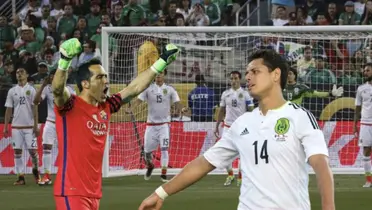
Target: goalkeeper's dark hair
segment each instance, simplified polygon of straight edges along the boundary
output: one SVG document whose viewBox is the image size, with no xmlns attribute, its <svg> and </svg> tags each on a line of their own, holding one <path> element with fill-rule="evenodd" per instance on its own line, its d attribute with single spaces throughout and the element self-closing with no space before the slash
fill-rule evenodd
<svg viewBox="0 0 372 210">
<path fill-rule="evenodd" d="M 367 67 L 372 67 L 372 62 L 369 62 L 365 64 L 364 67 L 364 68 Z"/>
<path fill-rule="evenodd" d="M 90 79 L 92 76 L 93 75 L 89 68 L 93 65 L 101 65 L 101 61 L 97 59 L 92 59 L 88 61 L 79 66 L 78 68 L 76 80 L 77 86 L 80 92 L 83 90 L 82 84 L 80 83 L 85 80 L 90 81 Z"/>
<path fill-rule="evenodd" d="M 252 55 L 250 55 L 248 59 L 248 63 L 249 63 L 254 60 L 258 59 L 262 59 L 263 60 L 263 64 L 268 68 L 269 72 L 271 72 L 276 69 L 280 69 L 281 73 L 280 78 L 280 85 L 283 90 L 286 86 L 288 74 L 289 65 L 288 67 L 287 62 L 284 57 L 276 52 L 277 51 L 266 49 L 262 49 L 264 50 L 259 50 L 255 51 Z"/>
<path fill-rule="evenodd" d="M 241 73 L 238 71 L 232 71 L 231 73 L 230 71 L 230 76 L 234 74 L 238 75 L 239 79 L 241 79 Z"/>
<path fill-rule="evenodd" d="M 298 72 L 296 68 L 292 67 L 290 67 L 289 70 L 290 71 L 295 75 L 295 81 L 297 81 Z"/>
</svg>

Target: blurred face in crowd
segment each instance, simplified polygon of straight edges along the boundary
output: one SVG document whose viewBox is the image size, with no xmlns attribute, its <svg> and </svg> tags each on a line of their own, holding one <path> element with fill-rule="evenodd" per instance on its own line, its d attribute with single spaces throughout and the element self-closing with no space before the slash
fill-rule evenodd
<svg viewBox="0 0 372 210">
<path fill-rule="evenodd" d="M 173 4 L 169 4 L 169 8 L 168 9 L 170 14 L 175 14 L 177 9 L 177 5 L 172 3 Z"/>
<path fill-rule="evenodd" d="M 45 17 L 49 17 L 50 13 L 50 9 L 49 6 L 43 6 L 42 11 L 42 16 Z"/>
<path fill-rule="evenodd" d="M 9 63 L 4 66 L 5 70 L 7 73 L 7 74 L 11 74 L 14 70 L 14 66 L 11 62 Z"/>
<path fill-rule="evenodd" d="M 264 65 L 263 59 L 259 58 L 261 59 L 256 59 L 251 61 L 248 65 L 246 71 L 246 75 L 245 77 L 247 81 L 247 85 L 250 95 L 256 99 L 260 99 L 262 95 L 264 95 L 268 93 L 274 88 L 274 83 L 275 85 L 274 79 L 278 79 L 278 76 L 280 79 L 280 70 L 278 69 L 274 69 L 271 73 L 266 65 Z"/>
<path fill-rule="evenodd" d="M 372 1 L 370 0 L 366 2 L 365 5 L 369 12 L 372 12 Z"/>
<path fill-rule="evenodd" d="M 294 84 L 296 81 L 295 75 L 291 70 L 289 71 L 288 72 L 287 83 L 290 84 Z"/>
<path fill-rule="evenodd" d="M 64 10 L 64 15 L 69 16 L 71 16 L 73 13 L 73 9 L 71 5 L 65 5 Z"/>
<path fill-rule="evenodd" d="M 345 12 L 350 13 L 352 13 L 354 10 L 354 6 L 345 6 Z"/>
<path fill-rule="evenodd" d="M 27 41 L 28 41 L 32 40 L 34 33 L 32 30 L 24 30 L 22 31 L 21 32 L 21 36 L 22 40 Z"/>
<path fill-rule="evenodd" d="M 182 0 L 182 4 L 183 8 L 188 8 L 190 3 L 190 1 L 188 0 Z"/>
<path fill-rule="evenodd" d="M 355 59 L 360 60 L 358 59 L 363 59 L 363 54 L 361 50 L 359 50 L 355 52 L 355 57 L 354 55 Z"/>
<path fill-rule="evenodd" d="M 279 19 L 286 19 L 287 17 L 286 16 L 286 12 L 284 8 L 282 7 L 278 7 L 276 13 L 277 11 L 277 15 Z"/>
<path fill-rule="evenodd" d="M 30 0 L 28 1 L 30 6 L 31 7 L 36 7 L 37 5 L 37 0 Z"/>
<path fill-rule="evenodd" d="M 87 24 L 85 19 L 83 18 L 81 18 L 79 19 L 77 25 L 78 23 L 78 28 L 83 29 L 85 28 Z"/>
<path fill-rule="evenodd" d="M 104 15 L 102 15 L 102 22 L 107 23 L 105 24 L 109 25 L 111 21 L 110 20 L 110 16 L 106 14 Z"/>
<path fill-rule="evenodd" d="M 92 5 L 90 8 L 92 14 L 97 15 L 99 14 L 100 10 L 100 6 L 98 5 Z"/>
<path fill-rule="evenodd" d="M 293 18 L 290 18 L 288 23 L 290 24 L 288 25 L 294 26 L 298 25 L 298 23 L 297 19 Z"/>
<path fill-rule="evenodd" d="M 201 14 L 199 13 L 203 13 L 203 10 L 201 5 L 199 4 L 195 4 L 194 7 L 195 12 Z"/>
<path fill-rule="evenodd" d="M 48 29 L 54 29 L 55 31 L 56 27 L 56 21 L 54 19 L 50 19 L 47 21 Z"/>
<path fill-rule="evenodd" d="M 310 49 L 306 49 L 304 52 L 304 57 L 306 61 L 310 61 L 312 58 L 312 50 Z"/>
<path fill-rule="evenodd" d="M 353 65 L 354 64 L 349 63 L 345 63 L 344 62 L 343 67 L 344 74 L 351 74 L 354 70 L 355 69 Z"/>
<path fill-rule="evenodd" d="M 16 78 L 18 82 L 26 82 L 28 77 L 28 74 L 26 70 L 22 68 L 18 68 L 20 69 L 17 69 L 16 74 Z"/>
<path fill-rule="evenodd" d="M 161 85 L 165 82 L 164 81 L 165 74 L 163 71 L 162 73 L 157 75 L 155 78 L 155 80 L 156 84 Z"/>
<path fill-rule="evenodd" d="M 47 73 L 48 71 L 48 69 L 46 65 L 39 65 L 38 68 L 38 72 L 41 73 Z"/>
<path fill-rule="evenodd" d="M 0 28 L 2 26 L 6 26 L 7 24 L 7 18 L 4 16 L 0 16 Z"/>
<path fill-rule="evenodd" d="M 177 18 L 177 23 L 176 21 L 177 26 L 185 26 L 185 23 L 183 18 Z"/>
<path fill-rule="evenodd" d="M 304 13 L 303 8 L 299 7 L 298 9 L 297 7 L 297 17 L 302 18 L 304 17 Z"/>
<path fill-rule="evenodd" d="M 326 25 L 327 24 L 327 20 L 325 16 L 323 15 L 317 15 L 317 19 L 316 22 L 320 25 Z"/>
<path fill-rule="evenodd" d="M 80 30 L 75 30 L 73 36 L 75 38 L 80 39 L 81 38 L 81 34 Z"/>
<path fill-rule="evenodd" d="M 166 20 L 164 16 L 160 17 L 156 24 L 158 26 L 165 26 L 166 24 Z"/>
<path fill-rule="evenodd" d="M 336 4 L 332 3 L 331 2 L 328 6 L 328 14 L 333 16 L 334 15 L 336 14 Z"/>
<path fill-rule="evenodd" d="M 366 66 L 365 67 L 363 73 L 364 77 L 366 81 L 371 82 L 372 80 L 372 66 L 370 65 Z"/>
<path fill-rule="evenodd" d="M 316 65 L 318 70 L 323 70 L 325 66 L 325 63 L 323 59 L 319 58 L 317 58 L 316 61 Z"/>
<path fill-rule="evenodd" d="M 230 79 L 231 87 L 234 89 L 238 89 L 240 86 L 240 79 L 241 79 L 239 75 L 240 74 L 232 74 L 230 75 Z"/>
<path fill-rule="evenodd" d="M 122 11 L 122 7 L 123 9 L 122 5 L 118 4 L 116 4 L 114 8 L 114 15 L 116 16 L 120 16 Z"/>
<path fill-rule="evenodd" d="M 51 64 L 52 62 L 53 64 L 53 56 L 54 58 L 53 54 L 45 54 L 45 56 L 44 56 L 47 63 Z"/>
<path fill-rule="evenodd" d="M 84 48 L 83 47 L 84 52 L 85 53 L 89 53 L 93 52 L 93 49 L 88 45 L 90 44 L 84 44 L 84 47 L 83 45 Z"/>
</svg>

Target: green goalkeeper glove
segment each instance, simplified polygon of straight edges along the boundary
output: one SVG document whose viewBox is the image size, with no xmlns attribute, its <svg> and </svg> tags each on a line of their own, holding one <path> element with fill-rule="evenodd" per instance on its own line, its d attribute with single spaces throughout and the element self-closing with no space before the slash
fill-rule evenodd
<svg viewBox="0 0 372 210">
<path fill-rule="evenodd" d="M 174 61 L 175 61 L 179 53 L 179 50 L 177 46 L 173 44 L 167 44 L 162 54 L 161 54 L 159 59 L 152 65 L 151 69 L 157 73 L 158 74 L 162 73 L 166 68 L 166 67 Z"/>
<path fill-rule="evenodd" d="M 71 64 L 71 61 L 73 57 L 79 54 L 82 50 L 81 44 L 79 40 L 77 38 L 73 38 L 67 40 L 62 43 L 59 50 L 61 57 L 59 60 L 58 65 L 58 69 L 66 71 L 68 70 Z"/>
</svg>

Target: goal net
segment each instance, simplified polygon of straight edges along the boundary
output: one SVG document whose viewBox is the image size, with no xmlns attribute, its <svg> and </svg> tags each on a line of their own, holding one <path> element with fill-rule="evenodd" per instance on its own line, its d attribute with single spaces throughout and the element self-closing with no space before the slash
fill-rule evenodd
<svg viewBox="0 0 372 210">
<path fill-rule="evenodd" d="M 176 173 L 193 159 L 202 154 L 216 142 L 215 131 L 219 102 L 222 92 L 230 88 L 230 72 L 238 71 L 242 74 L 241 85 L 245 89 L 245 71 L 248 56 L 257 49 L 273 49 L 285 57 L 290 65 L 298 71 L 297 80 L 317 92 L 325 92 L 317 97 L 313 95 L 303 100 L 302 105 L 315 115 L 324 133 L 329 148 L 331 168 L 337 173 L 362 173 L 362 168 L 360 146 L 352 131 L 356 87 L 363 83 L 362 68 L 365 63 L 372 61 L 372 43 L 370 26 L 334 27 L 300 26 L 302 27 L 238 27 L 234 28 L 224 27 L 124 27 L 107 27 L 102 30 L 102 56 L 103 65 L 109 73 L 111 93 L 117 92 L 137 76 L 137 72 L 151 64 L 139 57 L 151 52 L 142 51 L 140 56 L 137 50 L 141 47 L 149 50 L 149 42 L 160 49 L 168 43 L 175 43 L 182 51 L 175 62 L 168 67 L 165 82 L 175 88 L 184 107 L 190 107 L 194 98 L 189 94 L 197 87 L 195 75 L 203 75 L 206 85 L 214 95 L 213 103 L 205 105 L 205 113 L 212 112 L 212 117 L 197 121 L 192 112 L 181 117 L 173 116 L 170 128 L 169 166 L 168 173 Z M 109 176 L 143 174 L 145 170 L 144 162 L 141 158 L 141 148 L 143 144 L 146 127 L 147 105 L 144 103 L 137 107 L 132 107 L 133 114 L 125 114 L 125 107 L 111 118 L 109 142 L 106 148 L 103 176 Z M 334 84 L 344 87 L 344 94 L 340 97 L 328 96 Z M 161 153 L 159 149 L 154 152 L 155 173 L 159 172 Z M 217 169 L 211 173 L 217 174 L 226 173 L 224 169 Z M 238 165 L 236 160 L 233 164 L 235 171 Z M 288 100 L 295 96 L 287 95 Z"/>
</svg>

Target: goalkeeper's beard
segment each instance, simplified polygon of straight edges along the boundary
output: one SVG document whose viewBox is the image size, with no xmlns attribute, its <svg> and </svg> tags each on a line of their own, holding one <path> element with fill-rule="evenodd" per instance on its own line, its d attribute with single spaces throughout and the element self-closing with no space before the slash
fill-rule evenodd
<svg viewBox="0 0 372 210">
<path fill-rule="evenodd" d="M 365 77 L 366 82 L 371 82 L 372 80 L 372 76 L 368 76 L 370 77 Z"/>
</svg>

